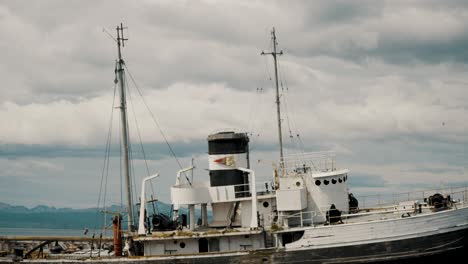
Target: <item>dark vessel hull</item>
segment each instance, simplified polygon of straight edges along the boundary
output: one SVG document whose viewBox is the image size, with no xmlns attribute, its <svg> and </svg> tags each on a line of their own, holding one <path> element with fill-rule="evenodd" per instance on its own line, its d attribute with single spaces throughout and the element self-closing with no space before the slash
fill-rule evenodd
<svg viewBox="0 0 468 264">
<path fill-rule="evenodd" d="M 460 230 L 434 235 L 401 240 L 385 241 L 377 243 L 333 247 L 329 248 L 312 249 L 304 248 L 294 250 L 278 249 L 269 249 L 224 253 L 206 253 L 197 255 L 173 256 L 122 258 L 118 259 L 82 260 L 35 260 L 30 262 L 39 263 L 115 263 L 160 263 L 164 264 L 173 263 L 221 263 L 225 264 L 230 263 L 425 263 L 437 261 L 447 261 L 456 260 L 465 255 L 468 248 L 468 228 Z"/>
</svg>

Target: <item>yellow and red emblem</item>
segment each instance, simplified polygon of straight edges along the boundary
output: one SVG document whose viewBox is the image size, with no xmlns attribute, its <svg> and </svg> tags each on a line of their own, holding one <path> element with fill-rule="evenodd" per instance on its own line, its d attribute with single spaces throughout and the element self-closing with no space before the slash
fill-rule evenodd
<svg viewBox="0 0 468 264">
<path fill-rule="evenodd" d="M 235 157 L 233 156 L 227 156 L 222 158 L 216 159 L 213 161 L 216 163 L 221 164 L 226 166 L 235 167 Z"/>
</svg>

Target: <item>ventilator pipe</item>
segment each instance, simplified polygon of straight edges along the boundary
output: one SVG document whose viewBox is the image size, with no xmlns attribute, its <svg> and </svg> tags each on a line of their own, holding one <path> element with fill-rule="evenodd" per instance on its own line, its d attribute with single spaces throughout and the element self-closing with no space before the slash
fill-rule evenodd
<svg viewBox="0 0 468 264">
<path fill-rule="evenodd" d="M 258 227 L 257 210 L 257 199 L 256 186 L 255 173 L 253 170 L 244 168 L 236 168 L 239 170 L 249 173 L 251 176 L 250 187 L 251 191 L 252 205 L 251 223 L 250 227 L 252 228 L 256 228 Z"/>
<path fill-rule="evenodd" d="M 148 181 L 159 176 L 159 173 L 156 174 L 145 178 L 144 178 L 142 182 L 141 196 L 140 201 L 140 207 L 139 222 L 138 235 L 144 235 L 146 234 L 145 225 L 144 227 L 145 217 L 145 212 L 144 214 L 145 208 L 145 202 L 146 204 L 145 197 L 145 185 L 146 181 Z"/>
</svg>

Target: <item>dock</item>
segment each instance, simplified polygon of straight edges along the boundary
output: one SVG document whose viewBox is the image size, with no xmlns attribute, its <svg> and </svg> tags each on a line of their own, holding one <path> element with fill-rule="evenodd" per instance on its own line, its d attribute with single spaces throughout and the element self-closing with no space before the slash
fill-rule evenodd
<svg viewBox="0 0 468 264">
<path fill-rule="evenodd" d="M 104 243 L 112 243 L 113 239 L 112 237 L 96 237 L 64 236 L 0 236 L 0 256 L 13 255 L 20 255 L 28 258 L 31 254 L 39 252 L 42 255 L 43 248 L 49 248 L 59 244 L 66 246 L 67 250 L 72 250 L 72 252 L 81 248 L 90 248 L 98 247 Z"/>
</svg>

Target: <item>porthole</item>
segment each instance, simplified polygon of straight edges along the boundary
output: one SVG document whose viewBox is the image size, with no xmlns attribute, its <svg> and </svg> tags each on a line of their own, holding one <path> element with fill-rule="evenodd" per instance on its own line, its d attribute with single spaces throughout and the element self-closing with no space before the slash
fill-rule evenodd
<svg viewBox="0 0 468 264">
<path fill-rule="evenodd" d="M 244 238 L 248 239 L 250 236 L 248 235 L 244 235 Z"/>
<path fill-rule="evenodd" d="M 296 184 L 297 187 L 300 187 L 301 186 L 301 182 L 297 181 Z"/>
<path fill-rule="evenodd" d="M 181 248 L 185 248 L 186 244 L 183 242 L 182 242 L 179 244 Z"/>
<path fill-rule="evenodd" d="M 344 183 L 345 181 L 346 183 L 347 177 L 346 175 L 343 179 Z"/>
<path fill-rule="evenodd" d="M 338 181 L 340 183 L 342 183 L 343 182 L 341 178 L 339 178 Z"/>
<path fill-rule="evenodd" d="M 320 180 L 316 180 L 315 183 L 318 187 L 319 186 L 321 185 L 321 181 Z"/>
<path fill-rule="evenodd" d="M 328 180 L 324 180 L 324 184 L 327 185 L 329 184 L 329 181 Z"/>
<path fill-rule="evenodd" d="M 267 208 L 269 205 L 270 204 L 266 201 L 264 202 L 263 203 L 263 207 Z"/>
<path fill-rule="evenodd" d="M 336 179 L 332 179 L 332 183 L 335 184 L 337 183 L 337 180 Z"/>
<path fill-rule="evenodd" d="M 177 240 L 173 240 L 175 241 L 172 243 L 177 244 Z"/>
</svg>

